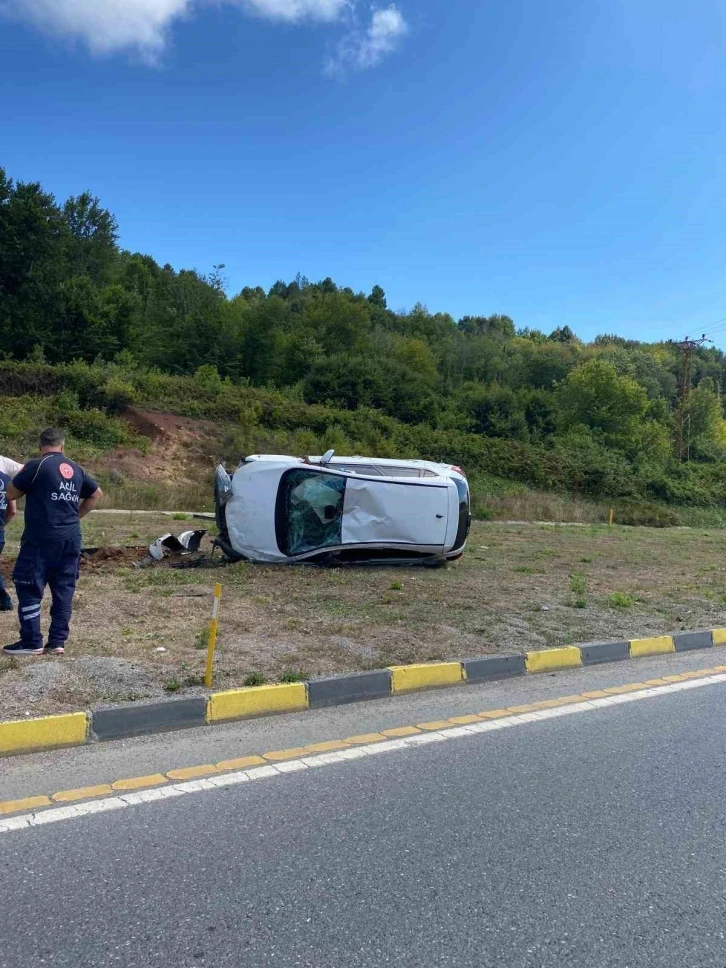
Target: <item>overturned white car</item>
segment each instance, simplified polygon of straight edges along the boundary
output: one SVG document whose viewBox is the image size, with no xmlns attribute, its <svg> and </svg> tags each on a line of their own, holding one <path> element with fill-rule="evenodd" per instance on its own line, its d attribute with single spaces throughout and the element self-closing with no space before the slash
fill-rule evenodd
<svg viewBox="0 0 726 968">
<path fill-rule="evenodd" d="M 418 460 L 398 460 L 356 457 L 337 457 L 331 450 L 322 457 L 297 458 L 279 455 L 255 455 L 245 458 L 231 477 L 220 464 L 215 477 L 216 516 L 219 533 L 216 543 L 230 560 L 246 559 L 253 562 L 408 563 L 439 564 L 462 556 L 471 523 L 469 486 L 459 467 Z"/>
</svg>

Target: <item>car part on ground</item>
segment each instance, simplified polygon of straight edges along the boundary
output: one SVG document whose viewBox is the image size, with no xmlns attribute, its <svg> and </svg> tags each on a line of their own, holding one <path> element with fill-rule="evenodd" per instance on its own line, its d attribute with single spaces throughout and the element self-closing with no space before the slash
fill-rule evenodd
<svg viewBox="0 0 726 968">
<path fill-rule="evenodd" d="M 179 540 L 185 550 L 190 552 L 194 552 L 198 551 L 203 538 L 207 533 L 207 529 L 196 529 L 183 532 L 179 536 Z"/>
</svg>

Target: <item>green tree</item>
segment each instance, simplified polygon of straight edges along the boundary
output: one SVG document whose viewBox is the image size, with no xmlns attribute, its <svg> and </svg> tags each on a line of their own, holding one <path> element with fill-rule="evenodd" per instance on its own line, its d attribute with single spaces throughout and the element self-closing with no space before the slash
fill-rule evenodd
<svg viewBox="0 0 726 968">
<path fill-rule="evenodd" d="M 712 382 L 707 378 L 691 391 L 684 411 L 684 436 L 689 443 L 691 456 L 703 459 L 722 460 L 726 454 L 726 424 L 721 403 Z"/>
<path fill-rule="evenodd" d="M 646 411 L 648 403 L 646 390 L 630 377 L 619 375 L 613 364 L 600 359 L 591 359 L 571 372 L 558 391 L 558 398 L 565 427 L 583 426 L 600 433 L 606 442 L 620 449 L 627 450 L 636 437 L 636 430 Z"/>
<path fill-rule="evenodd" d="M 117 247 L 118 229 L 115 217 L 107 210 L 102 207 L 99 200 L 87 191 L 78 196 L 69 198 L 63 206 L 63 214 L 68 231 L 66 246 L 66 255 L 69 265 L 69 274 L 80 276 L 86 275 L 97 285 L 102 285 L 111 281 L 118 262 L 118 251 Z"/>
<path fill-rule="evenodd" d="M 487 436 L 526 440 L 528 436 L 527 422 L 522 404 L 512 389 L 494 384 L 488 387 L 473 385 L 466 386 L 458 398 L 459 407 L 465 415 L 468 429 Z"/>
<path fill-rule="evenodd" d="M 515 335 L 515 326 L 511 318 L 505 315 L 493 315 L 488 317 L 464 316 L 458 324 L 462 332 L 470 336 L 485 336 L 491 339 L 498 340 L 512 339 Z"/>
</svg>

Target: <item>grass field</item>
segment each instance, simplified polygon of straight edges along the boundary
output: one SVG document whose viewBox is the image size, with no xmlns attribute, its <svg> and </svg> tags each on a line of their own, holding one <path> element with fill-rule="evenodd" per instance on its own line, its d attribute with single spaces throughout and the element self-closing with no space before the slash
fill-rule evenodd
<svg viewBox="0 0 726 968">
<path fill-rule="evenodd" d="M 577 642 L 646 635 L 726 624 L 726 563 L 723 558 L 724 532 L 684 529 L 609 528 L 600 524 L 579 526 L 475 523 L 466 556 L 446 569 L 273 567 L 243 564 L 177 571 L 162 567 L 139 569 L 109 561 L 84 569 L 79 583 L 71 642 L 65 659 L 0 659 L 0 717 L 6 718 L 79 708 L 90 705 L 200 692 L 214 581 L 224 584 L 215 687 L 228 688 L 248 682 L 276 681 L 405 663 L 539 649 Z M 156 514 L 94 514 L 83 526 L 86 547 L 142 546 L 165 531 L 207 525 Z M 18 524 L 12 524 L 1 563 L 6 573 L 16 547 Z M 1 614 L 0 633 L 6 642 L 16 638 L 15 616 Z"/>
</svg>

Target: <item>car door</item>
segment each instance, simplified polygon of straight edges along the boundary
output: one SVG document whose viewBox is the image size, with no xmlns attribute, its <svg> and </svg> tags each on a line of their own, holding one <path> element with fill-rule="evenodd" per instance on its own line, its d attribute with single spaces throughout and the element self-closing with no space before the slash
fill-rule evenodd
<svg viewBox="0 0 726 968">
<path fill-rule="evenodd" d="M 445 544 L 449 503 L 448 493 L 449 487 L 448 481 L 438 479 L 430 483 L 420 480 L 393 481 L 389 479 L 363 479 L 349 477 L 345 493 L 341 535 L 343 544 L 402 544 L 442 548 Z"/>
</svg>

